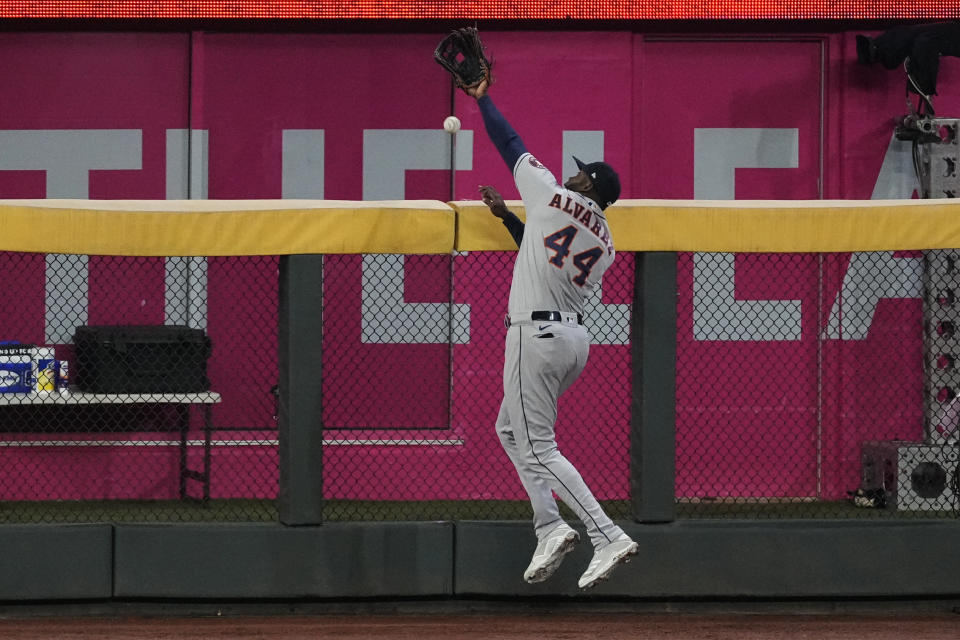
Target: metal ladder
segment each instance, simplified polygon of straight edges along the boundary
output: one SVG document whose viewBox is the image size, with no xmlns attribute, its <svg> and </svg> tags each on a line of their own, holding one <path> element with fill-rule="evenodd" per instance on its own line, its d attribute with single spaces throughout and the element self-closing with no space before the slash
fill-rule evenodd
<svg viewBox="0 0 960 640">
<path fill-rule="evenodd" d="M 944 445 L 956 441 L 957 424 L 960 419 L 960 249 L 924 250 L 923 286 L 925 398 L 924 443 L 934 445 Z M 912 141 L 914 166 L 918 180 L 921 199 L 960 197 L 960 146 L 958 142 L 960 119 L 911 116 L 904 117 L 895 132 L 898 139 Z"/>
</svg>

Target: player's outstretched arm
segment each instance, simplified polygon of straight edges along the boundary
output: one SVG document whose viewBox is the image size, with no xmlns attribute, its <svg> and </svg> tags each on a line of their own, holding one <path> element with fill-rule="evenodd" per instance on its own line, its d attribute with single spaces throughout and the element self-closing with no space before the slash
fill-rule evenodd
<svg viewBox="0 0 960 640">
<path fill-rule="evenodd" d="M 519 248 L 522 242 L 525 226 L 523 222 L 511 211 L 507 208 L 499 192 L 493 186 L 480 186 L 479 188 L 482 200 L 490 209 L 494 216 L 500 218 Z"/>
<path fill-rule="evenodd" d="M 489 137 L 512 173 L 517 161 L 527 150 L 522 140 L 506 119 L 499 111 L 488 94 L 489 83 L 485 80 L 475 87 L 465 90 L 467 94 L 475 98 L 482 115 L 485 127 Z"/>
</svg>

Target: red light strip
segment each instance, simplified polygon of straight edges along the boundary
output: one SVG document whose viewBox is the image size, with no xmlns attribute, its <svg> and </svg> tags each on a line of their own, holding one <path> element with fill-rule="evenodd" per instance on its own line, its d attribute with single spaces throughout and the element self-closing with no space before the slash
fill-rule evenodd
<svg viewBox="0 0 960 640">
<path fill-rule="evenodd" d="M 0 0 L 0 18 L 99 18 L 130 19 L 143 18 L 188 19 L 207 18 L 230 19 L 562 19 L 607 20 L 732 19 L 937 19 L 960 18 L 960 0 L 761 0 L 598 0 L 593 3 L 571 0 L 365 0 L 350 2 L 327 0 L 307 1 L 197 0 L 61 1 L 39 0 Z"/>
</svg>

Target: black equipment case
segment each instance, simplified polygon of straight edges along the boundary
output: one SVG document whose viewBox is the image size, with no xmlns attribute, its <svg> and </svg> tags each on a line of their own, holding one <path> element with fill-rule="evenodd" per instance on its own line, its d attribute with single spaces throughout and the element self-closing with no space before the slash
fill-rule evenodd
<svg viewBox="0 0 960 640">
<path fill-rule="evenodd" d="M 207 375 L 207 361 L 211 353 L 211 341 L 204 331 L 183 326 L 157 325 L 128 325 L 124 326 L 82 326 L 77 328 L 74 337 L 76 360 L 74 376 L 75 384 L 80 391 L 99 393 L 189 393 L 207 391 L 210 385 Z"/>
</svg>

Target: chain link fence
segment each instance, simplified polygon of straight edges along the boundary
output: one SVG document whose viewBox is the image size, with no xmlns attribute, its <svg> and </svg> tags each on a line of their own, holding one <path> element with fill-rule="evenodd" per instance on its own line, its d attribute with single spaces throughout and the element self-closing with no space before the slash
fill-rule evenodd
<svg viewBox="0 0 960 640">
<path fill-rule="evenodd" d="M 132 258 L 2 252 L 0 339 L 0 449 L 0 522 L 171 521 L 276 521 L 278 485 L 278 257 Z M 957 491 L 953 365 L 953 258 L 938 252 L 842 254 L 678 254 L 677 327 L 661 339 L 676 340 L 676 493 L 678 518 L 954 517 Z M 532 516 L 525 495 L 493 429 L 501 397 L 505 310 L 515 253 L 472 252 L 449 255 L 330 255 L 323 259 L 322 357 L 317 372 L 322 384 L 323 480 L 324 520 L 526 519 Z M 560 401 L 558 443 L 614 518 L 630 520 L 631 310 L 634 299 L 634 255 L 621 253 L 584 315 L 593 339 L 587 370 Z"/>
<path fill-rule="evenodd" d="M 502 396 L 503 349 L 506 330 L 503 324 L 515 252 L 477 252 L 446 256 L 331 256 L 325 257 L 323 391 L 325 517 L 329 519 L 524 519 L 532 516 L 526 496 L 494 430 Z M 580 380 L 561 399 L 556 431 L 559 444 L 615 518 L 628 518 L 630 394 L 629 324 L 633 277 L 633 256 L 623 255 L 605 277 L 603 295 L 595 297 L 585 316 L 594 341 L 589 363 Z"/>
<path fill-rule="evenodd" d="M 4 461 L 0 487 L 0 519 L 7 522 L 112 521 L 275 520 L 278 470 L 275 384 L 277 379 L 277 258 L 145 258 L 38 254 L 3 252 L 0 259 L 5 273 L 15 274 L 0 287 L 0 301 L 5 311 L 0 322 L 0 361 L 5 383 L 0 394 L 0 444 Z"/>
<path fill-rule="evenodd" d="M 952 347 L 942 334 L 957 311 L 953 297 L 944 293 L 956 286 L 956 273 L 937 275 L 939 268 L 930 258 L 940 252 L 875 252 L 847 254 L 680 254 L 677 367 L 677 495 L 679 516 L 786 518 L 846 517 L 952 517 L 956 516 L 957 474 L 956 415 L 949 419 L 956 377 Z M 936 383 L 937 370 L 948 382 Z"/>
</svg>

